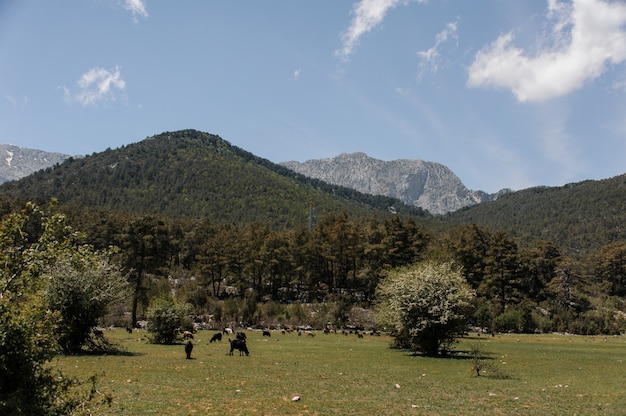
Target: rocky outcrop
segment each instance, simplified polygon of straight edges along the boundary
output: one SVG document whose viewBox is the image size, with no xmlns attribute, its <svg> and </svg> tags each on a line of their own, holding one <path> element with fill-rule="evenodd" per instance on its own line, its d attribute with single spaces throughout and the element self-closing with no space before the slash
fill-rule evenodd
<svg viewBox="0 0 626 416">
<path fill-rule="evenodd" d="M 47 152 L 39 150 L 22 148 L 11 144 L 0 144 L 0 183 L 19 179 L 38 171 L 61 163 L 70 156 L 65 154 Z"/>
<path fill-rule="evenodd" d="M 468 190 L 456 175 L 447 167 L 438 163 L 405 159 L 390 161 L 385 161 L 372 158 L 363 153 L 344 154 L 327 159 L 310 160 L 302 163 L 295 161 L 283 162 L 281 165 L 309 177 L 316 178 L 334 184 L 351 188 L 364 193 L 394 197 L 406 203 L 420 207 L 434 214 L 444 214 L 469 206 L 495 199 L 498 195 L 491 195 L 481 191 Z"/>
</svg>

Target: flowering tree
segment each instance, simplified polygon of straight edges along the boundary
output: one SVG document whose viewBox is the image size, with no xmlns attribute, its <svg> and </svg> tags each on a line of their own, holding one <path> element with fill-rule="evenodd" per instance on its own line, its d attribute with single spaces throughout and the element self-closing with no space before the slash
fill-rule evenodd
<svg viewBox="0 0 626 416">
<path fill-rule="evenodd" d="M 474 293 L 463 277 L 459 270 L 449 263 L 437 263 L 431 261 L 393 270 L 380 282 L 377 291 L 378 304 L 377 313 L 378 323 L 395 329 L 397 345 L 429 356 L 436 356 L 448 350 L 455 335 L 462 331 Z"/>
</svg>

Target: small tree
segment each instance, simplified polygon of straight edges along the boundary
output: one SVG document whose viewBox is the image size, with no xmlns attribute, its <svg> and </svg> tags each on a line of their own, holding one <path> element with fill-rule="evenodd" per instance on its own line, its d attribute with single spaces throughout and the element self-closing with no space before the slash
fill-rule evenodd
<svg viewBox="0 0 626 416">
<path fill-rule="evenodd" d="M 109 263 L 107 252 L 94 252 L 90 246 L 82 246 L 77 250 L 60 253 L 54 264 L 48 267 L 44 276 L 51 280 L 46 295 L 49 310 L 60 312 L 61 320 L 55 330 L 60 346 L 65 354 L 76 354 L 90 341 L 91 330 L 106 313 L 109 304 L 122 299 L 129 293 L 126 278 L 121 272 L 119 268 Z"/>
<path fill-rule="evenodd" d="M 179 330 L 190 330 L 194 327 L 189 316 L 193 307 L 189 304 L 175 304 L 173 300 L 169 297 L 159 299 L 155 301 L 148 311 L 148 330 L 151 334 L 151 342 L 158 344 L 172 344 L 177 340 Z"/>
<path fill-rule="evenodd" d="M 380 282 L 377 291 L 378 304 L 377 317 L 380 325 L 391 327 L 395 330 L 398 345 L 429 356 L 436 356 L 443 352 L 447 351 L 456 334 L 462 331 L 466 320 L 466 314 L 469 310 L 474 293 L 458 270 L 449 263 L 437 263 L 430 261 L 428 262 L 393 270 Z"/>
</svg>

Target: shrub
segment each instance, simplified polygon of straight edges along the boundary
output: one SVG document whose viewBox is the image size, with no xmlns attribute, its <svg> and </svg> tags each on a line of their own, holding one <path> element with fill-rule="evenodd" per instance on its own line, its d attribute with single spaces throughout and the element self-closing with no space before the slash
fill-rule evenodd
<svg viewBox="0 0 626 416">
<path fill-rule="evenodd" d="M 463 330 L 474 294 L 459 271 L 449 263 L 426 262 L 424 263 L 392 271 L 382 280 L 377 289 L 378 304 L 377 315 L 379 321 L 383 326 L 387 325 L 395 329 L 396 339 L 399 345 L 430 356 L 435 356 L 447 351 L 455 336 Z"/>
<path fill-rule="evenodd" d="M 61 319 L 55 330 L 60 345 L 64 354 L 71 354 L 78 353 L 89 342 L 92 327 L 96 326 L 99 319 L 105 316 L 109 304 L 122 299 L 129 293 L 126 277 L 122 275 L 118 268 L 110 264 L 106 253 L 95 253 L 86 247 L 81 250 L 73 253 L 64 253 L 58 256 L 53 265 L 49 267 L 44 276 L 50 281 L 46 296 L 48 309 L 60 312 Z"/>
<path fill-rule="evenodd" d="M 147 314 L 148 320 L 148 330 L 150 333 L 150 339 L 152 343 L 161 344 L 174 344 L 178 339 L 180 331 L 193 330 L 193 324 L 189 315 L 192 310 L 192 306 L 188 304 L 175 304 L 171 298 L 161 298 L 156 300 L 150 308 Z"/>
</svg>

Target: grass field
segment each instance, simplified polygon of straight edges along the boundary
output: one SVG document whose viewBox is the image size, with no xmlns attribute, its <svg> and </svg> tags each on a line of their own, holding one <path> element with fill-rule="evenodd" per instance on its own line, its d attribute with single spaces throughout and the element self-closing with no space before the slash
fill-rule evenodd
<svg viewBox="0 0 626 416">
<path fill-rule="evenodd" d="M 149 344 L 140 330 L 130 334 L 121 329 L 106 332 L 107 338 L 119 344 L 127 353 L 123 355 L 59 357 L 53 364 L 67 374 L 84 379 L 95 373 L 99 373 L 98 390 L 114 397 L 111 406 L 101 408 L 99 414 L 212 415 L 397 415 L 626 415 L 626 337 L 588 337 L 565 335 L 504 335 L 493 337 L 467 337 L 456 344 L 455 351 L 467 351 L 478 343 L 489 355 L 489 363 L 507 377 L 489 377 L 489 371 L 478 378 L 472 370 L 472 360 L 459 358 L 425 358 L 389 348 L 391 338 L 370 336 L 360 339 L 353 335 L 321 334 L 311 337 L 274 333 L 268 339 L 257 332 L 247 332 L 250 356 L 228 355 L 229 344 L 226 336 L 222 342 L 208 343 L 213 331 L 201 331 L 195 335 L 192 360 L 186 360 L 183 345 L 164 346 Z M 300 396 L 300 401 L 291 401 L 296 396 Z"/>
</svg>

